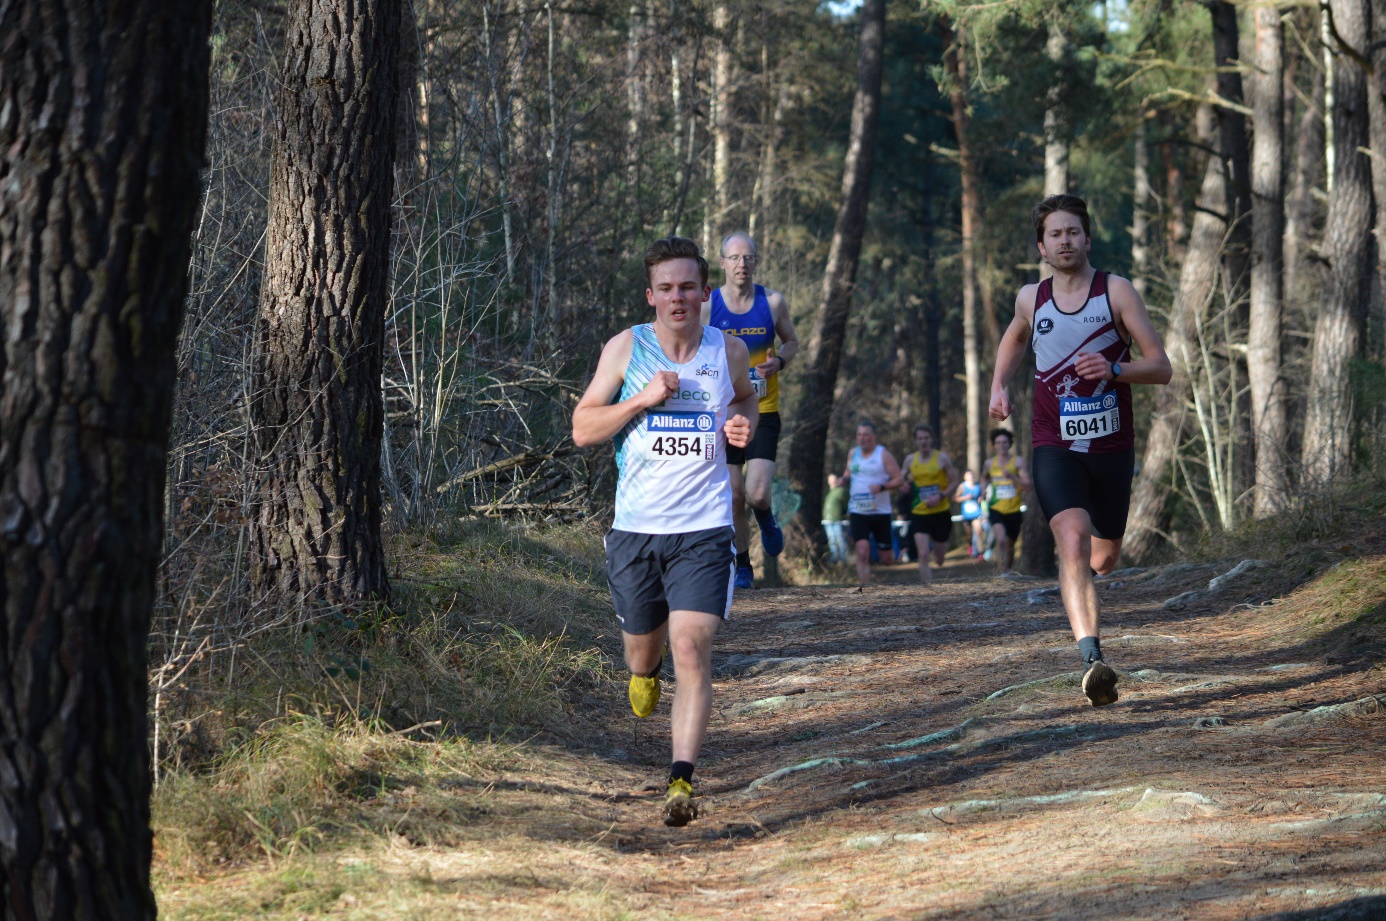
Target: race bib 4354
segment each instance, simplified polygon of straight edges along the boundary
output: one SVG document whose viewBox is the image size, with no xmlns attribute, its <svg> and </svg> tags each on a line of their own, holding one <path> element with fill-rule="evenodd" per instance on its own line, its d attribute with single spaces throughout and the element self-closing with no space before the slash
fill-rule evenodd
<svg viewBox="0 0 1386 921">
<path fill-rule="evenodd" d="M 1120 432 L 1120 421 L 1117 396 L 1114 392 L 1088 397 L 1065 397 L 1060 399 L 1060 433 L 1064 440 L 1094 439 Z"/>
<path fill-rule="evenodd" d="M 715 414 L 711 412 L 666 412 L 649 412 L 646 429 L 648 434 L 644 452 L 647 458 L 654 460 L 688 462 L 710 462 L 715 459 L 717 442 L 715 428 Z"/>
</svg>

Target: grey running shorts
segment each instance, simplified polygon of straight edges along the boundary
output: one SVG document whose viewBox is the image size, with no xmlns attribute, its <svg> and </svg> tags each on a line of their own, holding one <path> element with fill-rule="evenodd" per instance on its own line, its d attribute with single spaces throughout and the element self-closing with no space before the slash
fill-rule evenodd
<svg viewBox="0 0 1386 921">
<path fill-rule="evenodd" d="M 636 635 L 648 634 L 666 623 L 671 610 L 687 610 L 708 613 L 727 620 L 730 610 L 735 570 L 734 531 L 730 526 L 680 534 L 646 534 L 612 529 L 605 538 L 608 582 L 617 618 L 624 633 Z"/>
</svg>

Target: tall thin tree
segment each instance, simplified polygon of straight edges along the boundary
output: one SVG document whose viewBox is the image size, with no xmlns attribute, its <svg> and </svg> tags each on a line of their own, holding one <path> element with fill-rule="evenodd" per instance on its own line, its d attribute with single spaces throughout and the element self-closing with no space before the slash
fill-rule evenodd
<svg viewBox="0 0 1386 921">
<path fill-rule="evenodd" d="M 1284 187 L 1283 144 L 1284 117 L 1282 32 L 1279 10 L 1270 5 L 1255 9 L 1255 56 L 1251 80 L 1253 92 L 1252 209 L 1252 249 L 1247 358 L 1256 464 L 1253 510 L 1256 517 L 1267 517 L 1283 506 L 1289 492 L 1286 471 L 1286 392 L 1281 367 L 1281 342 L 1283 279 Z"/>
<path fill-rule="evenodd" d="M 960 180 L 962 297 L 963 315 L 963 348 L 965 387 L 965 413 L 968 468 L 979 472 L 985 455 L 985 413 L 977 272 L 976 237 L 980 222 L 980 180 L 975 156 L 970 143 L 970 108 L 965 26 L 957 22 L 950 29 L 945 25 L 945 64 L 949 77 L 949 93 L 955 138 L 957 143 Z"/>
<path fill-rule="evenodd" d="M 191 233 L 197 217 L 207 124 L 210 2 L 38 0 L 0 4 L 0 195 L 0 538 L 5 546 L 0 580 L 0 888 L 6 918 L 138 921 L 157 916 L 152 890 L 146 646 L 164 531 L 162 514 L 176 347 L 188 284 Z"/>
<path fill-rule="evenodd" d="M 856 89 L 842 183 L 842 194 L 824 277 L 822 297 L 815 322 L 803 384 L 802 394 L 795 418 L 797 427 L 790 462 L 790 476 L 802 495 L 801 517 L 820 545 L 825 451 L 847 322 L 850 313 L 857 266 L 863 240 L 879 128 L 885 22 L 885 0 L 864 0 L 861 10 L 861 27 Z"/>
<path fill-rule="evenodd" d="M 277 99 L 278 120 L 271 170 L 266 259 L 258 322 L 252 415 L 261 463 L 254 515 L 252 579 L 261 593 L 278 598 L 344 604 L 385 596 L 389 590 L 381 532 L 382 371 L 385 309 L 389 290 L 391 200 L 397 114 L 400 0 L 362 0 L 354 5 L 328 0 L 292 0 L 287 10 L 286 44 Z"/>
<path fill-rule="evenodd" d="M 1334 0 L 1329 4 L 1336 39 L 1347 45 L 1335 54 L 1332 72 L 1333 183 L 1323 249 L 1330 266 L 1328 291 L 1316 320 L 1301 466 L 1307 483 L 1321 488 L 1347 470 L 1350 454 L 1351 413 L 1350 366 L 1360 349 L 1370 270 L 1372 205 L 1371 171 L 1365 151 L 1369 142 L 1366 121 L 1360 114 L 1367 110 L 1367 79 L 1355 58 L 1366 48 L 1369 25 L 1367 0 Z"/>
</svg>

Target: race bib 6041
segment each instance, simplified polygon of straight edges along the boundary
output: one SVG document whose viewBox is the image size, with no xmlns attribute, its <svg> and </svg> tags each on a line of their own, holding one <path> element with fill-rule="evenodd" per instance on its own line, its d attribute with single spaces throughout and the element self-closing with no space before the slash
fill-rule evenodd
<svg viewBox="0 0 1386 921">
<path fill-rule="evenodd" d="M 717 443 L 715 428 L 715 414 L 711 412 L 666 412 L 649 412 L 646 428 L 648 435 L 644 451 L 646 457 L 653 460 L 691 462 L 710 462 L 715 459 Z"/>
<path fill-rule="evenodd" d="M 1064 440 L 1092 439 L 1107 436 L 1120 431 L 1120 421 L 1117 396 L 1114 392 L 1088 397 L 1065 397 L 1060 399 L 1060 433 Z"/>
</svg>

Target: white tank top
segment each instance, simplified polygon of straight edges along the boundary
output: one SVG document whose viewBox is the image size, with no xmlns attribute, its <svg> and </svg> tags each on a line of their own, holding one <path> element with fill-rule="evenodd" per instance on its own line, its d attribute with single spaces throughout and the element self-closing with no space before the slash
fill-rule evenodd
<svg viewBox="0 0 1386 921">
<path fill-rule="evenodd" d="M 677 365 L 665 355 L 650 324 L 633 327 L 632 351 L 618 401 L 627 399 L 644 389 L 657 371 L 675 371 L 680 379 L 679 393 L 633 419 L 615 438 L 618 478 L 613 529 L 646 534 L 679 534 L 732 525 L 732 496 L 725 454 L 726 440 L 722 428 L 735 392 L 727 361 L 723 331 L 703 326 L 701 346 L 690 362 Z"/>
<path fill-rule="evenodd" d="M 885 490 L 872 494 L 870 487 L 874 484 L 883 486 L 891 479 L 883 465 L 884 449 L 878 444 L 869 457 L 864 457 L 860 447 L 853 448 L 850 457 L 850 470 L 849 512 L 857 514 L 891 514 L 891 494 Z"/>
</svg>

